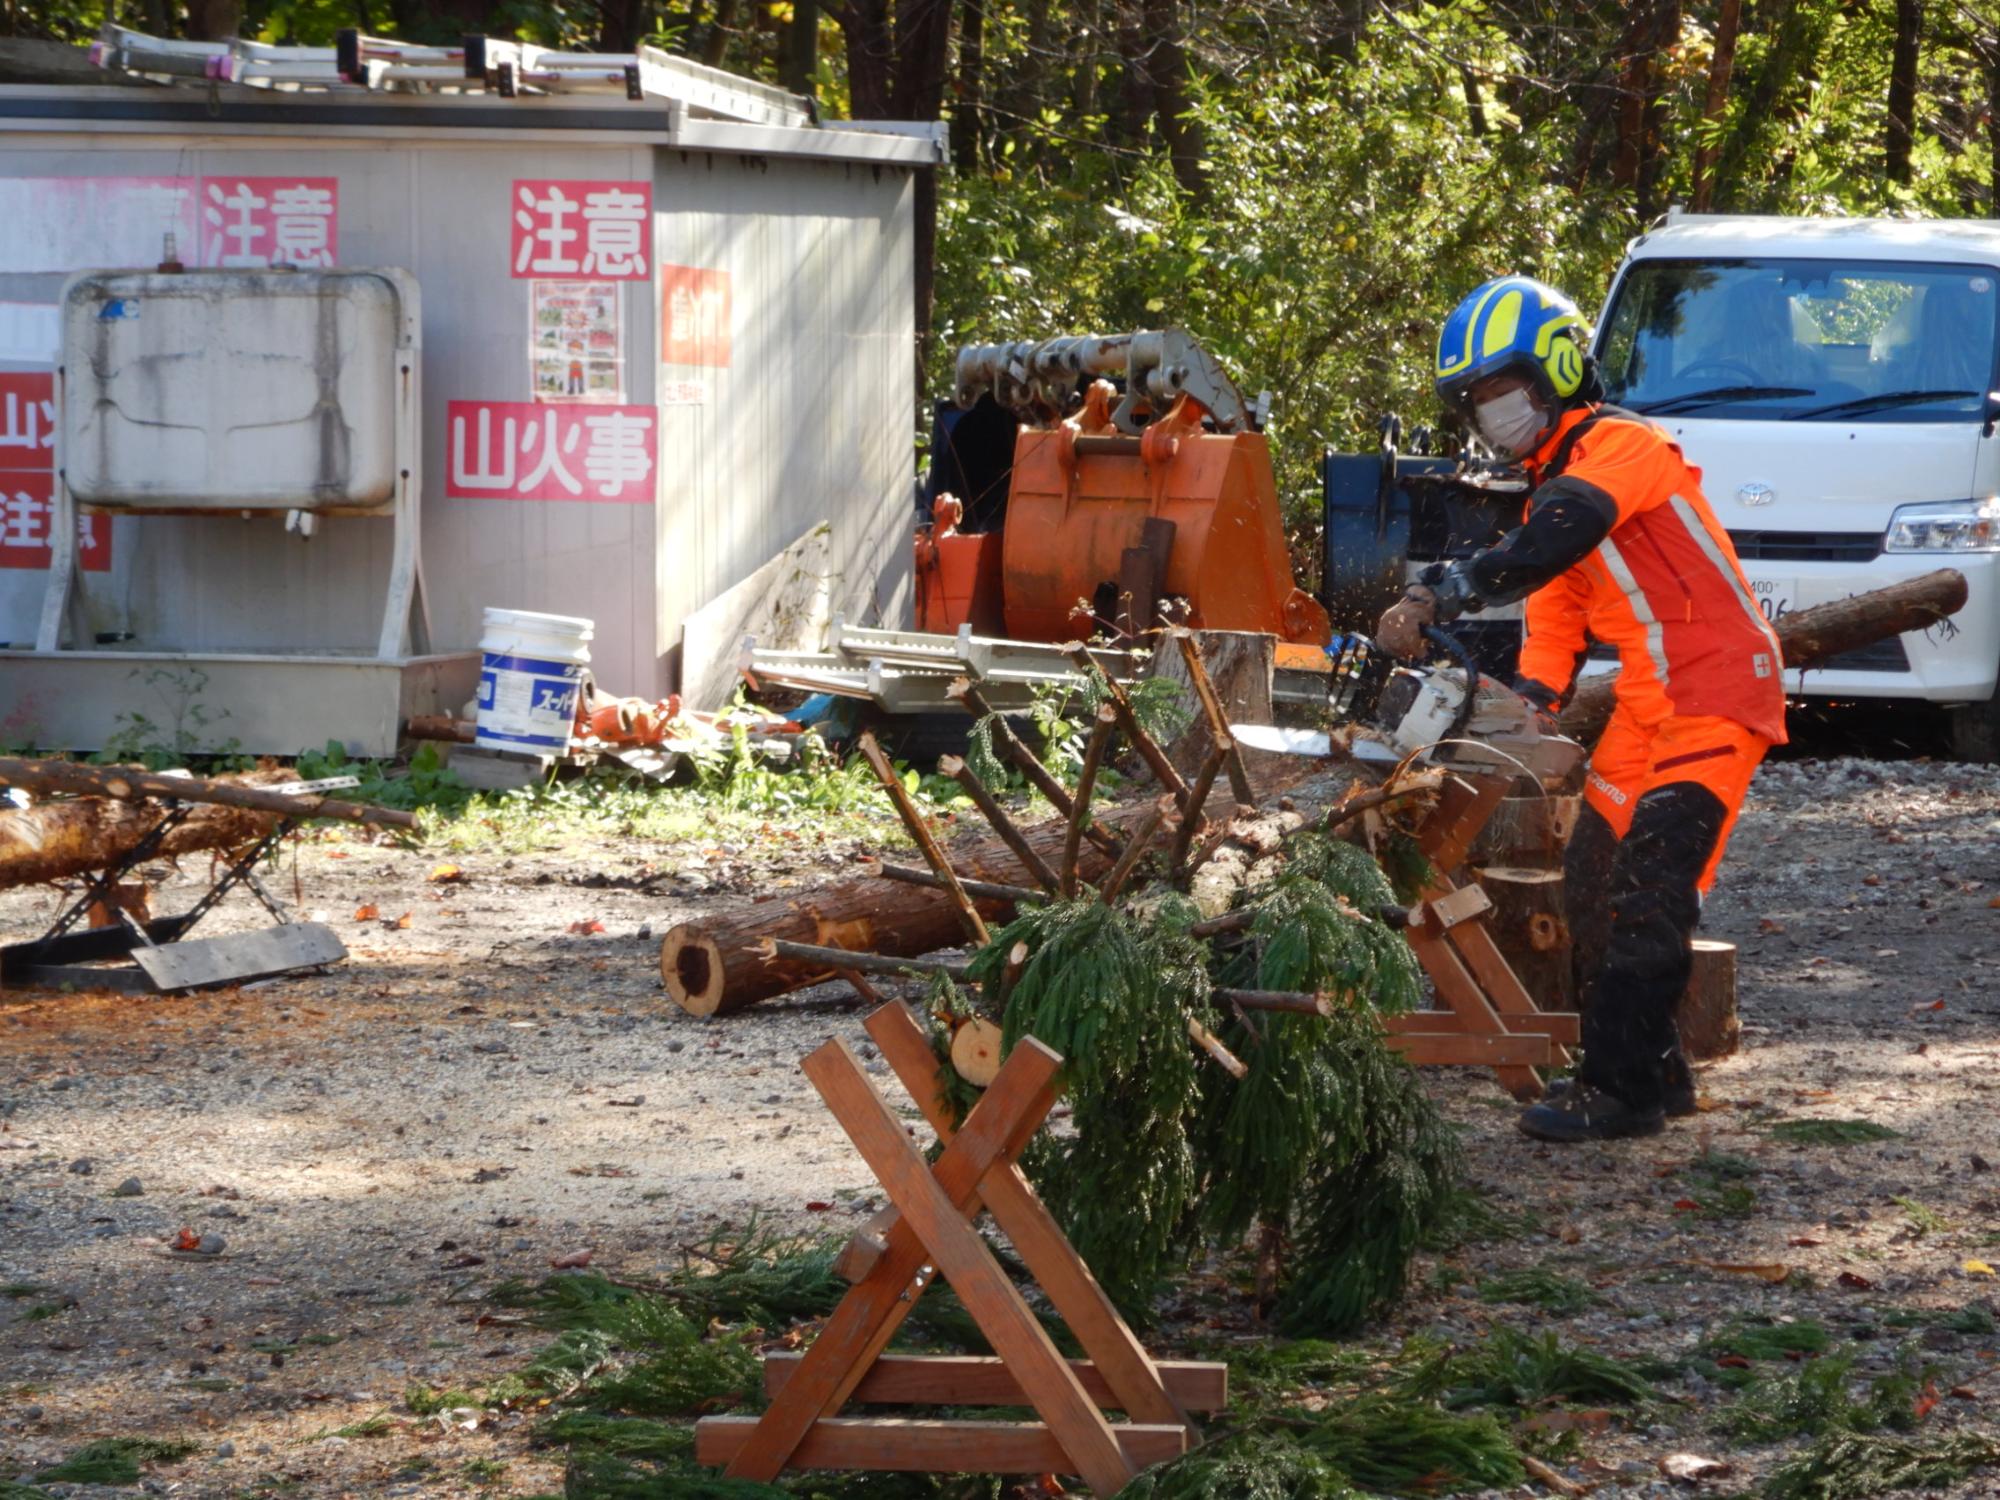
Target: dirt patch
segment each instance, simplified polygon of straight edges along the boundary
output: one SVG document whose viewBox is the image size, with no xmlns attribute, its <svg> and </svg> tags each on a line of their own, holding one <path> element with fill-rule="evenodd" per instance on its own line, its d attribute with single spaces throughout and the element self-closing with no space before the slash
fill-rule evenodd
<svg viewBox="0 0 2000 1500">
<path fill-rule="evenodd" d="M 525 1444 L 527 1417 L 504 1415 L 473 1430 L 407 1415 L 405 1387 L 478 1387 L 526 1361 L 539 1336 L 485 1316 L 484 1289 L 582 1249 L 608 1274 L 641 1274 L 753 1216 L 804 1230 L 844 1231 L 876 1206 L 870 1178 L 795 1067 L 827 1036 L 845 1036 L 872 1061 L 851 996 L 834 985 L 723 1021 L 689 1019 L 665 1000 L 656 969 L 658 936 L 690 910 L 850 866 L 853 844 L 807 849 L 775 837 L 736 844 L 629 844 L 536 855 L 438 855 L 346 840 L 300 850 L 296 891 L 345 938 L 354 956 L 327 974 L 172 1000 L 74 994 L 0 1003 L 0 1401 L 0 1479 L 45 1464 L 97 1436 L 189 1437 L 202 1451 L 149 1472 L 180 1495 L 529 1494 L 560 1489 L 559 1471 Z M 1496 1326 L 1547 1329 L 1625 1358 L 1676 1359 L 1749 1319 L 1809 1320 L 1886 1367 L 1910 1343 L 1949 1379 L 1929 1420 L 1994 1429 L 2000 1337 L 1956 1330 L 1940 1315 L 2000 1301 L 2000 1280 L 1966 1266 L 2000 1263 L 2000 840 L 2000 788 L 1989 773 L 1927 763 L 1826 761 L 1772 765 L 1761 774 L 1704 929 L 1742 945 L 1746 1052 L 1705 1072 L 1706 1112 L 1654 1141 L 1556 1151 L 1515 1135 L 1509 1102 L 1488 1080 L 1459 1072 L 1428 1075 L 1466 1134 L 1478 1182 L 1524 1235 L 1424 1262 L 1418 1290 L 1379 1337 L 1425 1332 L 1465 1342 Z M 1601 1491 L 1665 1486 L 1651 1461 L 1686 1447 L 1733 1461 L 1732 1487 L 1754 1480 L 1778 1450 L 1719 1439 L 1706 1424 L 1729 1390 L 1668 1385 L 1683 1419 L 1587 1434 L 1568 1467 Z M 1480 1284 L 1538 1267 L 1588 1289 L 1576 1311 L 1486 1299 Z M 1896 1135 L 1843 1146 L 1794 1139 L 1800 1120 L 1869 1121 Z M 46 893 L 0 896 L 0 931 L 30 933 L 54 908 Z M 222 1245 L 212 1256 L 169 1249 L 181 1229 Z M 190 874 L 162 890 L 165 911 L 197 884 Z M 432 879 L 444 859 L 464 878 Z"/>
</svg>

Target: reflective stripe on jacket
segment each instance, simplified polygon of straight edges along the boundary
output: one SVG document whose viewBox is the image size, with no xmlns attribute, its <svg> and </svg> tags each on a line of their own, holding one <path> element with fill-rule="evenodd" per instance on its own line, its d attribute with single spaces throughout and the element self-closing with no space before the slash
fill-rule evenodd
<svg viewBox="0 0 2000 1500">
<path fill-rule="evenodd" d="M 1519 673 L 1561 692 L 1571 683 L 1590 639 L 1614 646 L 1620 657 L 1617 699 L 1639 725 L 1651 726 L 1673 716 L 1716 716 L 1731 720 L 1776 743 L 1785 742 L 1781 647 L 1753 598 L 1727 533 L 1713 515 L 1700 488 L 1700 474 L 1659 427 L 1626 414 L 1584 407 L 1567 413 L 1529 463 L 1543 495 L 1550 484 L 1588 498 L 1611 517 L 1609 532 L 1589 555 L 1528 598 Z"/>
</svg>

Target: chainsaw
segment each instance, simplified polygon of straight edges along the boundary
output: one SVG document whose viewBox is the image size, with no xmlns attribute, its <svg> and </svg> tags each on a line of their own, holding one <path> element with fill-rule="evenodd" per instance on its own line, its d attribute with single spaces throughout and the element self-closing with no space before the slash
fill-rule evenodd
<svg viewBox="0 0 2000 1500">
<path fill-rule="evenodd" d="M 1449 633 L 1427 626 L 1423 636 L 1438 650 L 1429 662 L 1401 663 L 1363 635 L 1338 636 L 1327 649 L 1332 662 L 1327 703 L 1342 739 L 1354 760 L 1387 764 L 1426 764 L 1485 773 L 1510 772 L 1547 784 L 1565 779 L 1586 754 L 1581 744 L 1552 730 L 1546 715 L 1514 690 L 1481 673 L 1471 652 Z M 1260 725 L 1231 725 L 1231 734 L 1243 745 L 1266 751 L 1318 757 L 1334 755 L 1334 733 Z"/>
</svg>

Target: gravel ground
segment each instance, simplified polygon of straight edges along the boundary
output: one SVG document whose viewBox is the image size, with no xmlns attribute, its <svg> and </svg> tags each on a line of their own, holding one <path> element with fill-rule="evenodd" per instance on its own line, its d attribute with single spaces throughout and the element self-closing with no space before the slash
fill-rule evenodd
<svg viewBox="0 0 2000 1500">
<path fill-rule="evenodd" d="M 353 956 L 327 974 L 169 1000 L 90 995 L 0 998 L 0 1480 L 50 1461 L 95 1436 L 187 1436 L 202 1452 L 148 1473 L 153 1490 L 187 1496 L 531 1494 L 560 1488 L 558 1471 L 524 1444 L 524 1418 L 502 1417 L 472 1432 L 406 1417 L 374 1439 L 324 1434 L 401 1406 L 406 1385 L 474 1386 L 517 1367 L 538 1345 L 532 1332 L 482 1317 L 481 1291 L 583 1249 L 607 1273 L 643 1273 L 751 1216 L 808 1230 L 848 1228 L 876 1206 L 870 1178 L 794 1066 L 800 1055 L 834 1034 L 867 1048 L 850 996 L 832 985 L 728 1021 L 693 1021 L 667 1003 L 656 975 L 657 935 L 693 910 L 837 871 L 860 851 L 771 833 L 728 844 L 641 845 L 454 858 L 463 879 L 433 881 L 440 857 L 339 837 L 305 846 L 296 863 L 303 904 L 341 932 Z M 1908 1339 L 1939 1369 L 1929 1424 L 2000 1430 L 2000 1339 L 1901 1325 L 1932 1311 L 2000 1306 L 2000 1279 L 1966 1265 L 2000 1262 L 2000 842 L 2000 782 L 1992 773 L 1914 760 L 1775 763 L 1761 772 L 1704 931 L 1740 943 L 1746 1050 L 1704 1073 L 1705 1112 L 1651 1141 L 1554 1151 L 1516 1135 L 1507 1098 L 1486 1078 L 1438 1071 L 1431 1086 L 1467 1131 L 1476 1179 L 1527 1233 L 1420 1266 L 1418 1289 L 1379 1336 L 1428 1331 L 1464 1341 L 1495 1325 L 1548 1328 L 1622 1356 L 1674 1356 L 1743 1317 L 1813 1318 L 1884 1366 Z M 1757 1478 L 1773 1453 L 1716 1438 L 1705 1410 L 1726 1392 L 1669 1385 L 1681 1414 L 1646 1431 L 1589 1430 L 1567 1464 L 1602 1497 L 1665 1492 L 1654 1461 L 1683 1450 L 1730 1461 L 1724 1492 Z M 1529 1265 L 1576 1278 L 1599 1300 L 1571 1315 L 1480 1300 L 1472 1284 Z M 1789 1145 L 1771 1125 L 1808 1118 L 1873 1120 L 1898 1137 L 1844 1148 Z M 0 931 L 28 933 L 53 910 L 46 893 L 0 894 Z M 1716 1212 L 1697 1157 L 1739 1159 L 1735 1216 Z M 216 1254 L 170 1249 L 185 1228 Z M 1995 1494 L 1991 1471 L 1960 1493 Z M 169 883 L 162 910 L 195 882 Z"/>
</svg>

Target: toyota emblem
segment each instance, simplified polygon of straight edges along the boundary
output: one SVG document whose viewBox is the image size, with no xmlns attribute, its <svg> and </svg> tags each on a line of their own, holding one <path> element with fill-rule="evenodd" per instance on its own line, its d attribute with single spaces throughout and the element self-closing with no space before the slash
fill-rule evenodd
<svg viewBox="0 0 2000 1500">
<path fill-rule="evenodd" d="M 1757 507 L 1772 504 L 1775 499 L 1775 490 L 1769 485 L 1759 482 L 1751 482 L 1738 488 L 1737 497 L 1740 503 L 1747 507 Z"/>
</svg>

